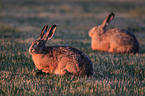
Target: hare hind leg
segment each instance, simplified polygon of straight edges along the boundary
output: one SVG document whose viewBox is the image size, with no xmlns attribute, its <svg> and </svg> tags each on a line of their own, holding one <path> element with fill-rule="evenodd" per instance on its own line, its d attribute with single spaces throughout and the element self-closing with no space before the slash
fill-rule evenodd
<svg viewBox="0 0 145 96">
<path fill-rule="evenodd" d="M 62 75 L 69 74 L 73 74 L 77 73 L 76 63 L 77 65 L 77 63 L 70 58 L 68 57 L 62 57 L 58 63 L 58 67 L 56 69 L 54 73 L 57 74 Z"/>
<path fill-rule="evenodd" d="M 123 47 L 118 47 L 117 50 L 118 53 L 130 53 L 132 48 L 129 46 L 121 46 Z"/>
</svg>

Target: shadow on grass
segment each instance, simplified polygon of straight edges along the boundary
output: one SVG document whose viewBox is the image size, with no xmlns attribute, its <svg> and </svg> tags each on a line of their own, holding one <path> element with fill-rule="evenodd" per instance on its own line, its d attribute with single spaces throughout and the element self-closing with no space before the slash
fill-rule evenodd
<svg viewBox="0 0 145 96">
<path fill-rule="evenodd" d="M 145 54 L 145 45 L 141 45 L 139 51 L 140 54 Z"/>
</svg>

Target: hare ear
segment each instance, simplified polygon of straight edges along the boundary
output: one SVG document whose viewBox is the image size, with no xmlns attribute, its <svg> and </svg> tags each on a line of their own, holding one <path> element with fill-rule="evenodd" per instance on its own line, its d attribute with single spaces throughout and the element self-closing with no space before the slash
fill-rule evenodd
<svg viewBox="0 0 145 96">
<path fill-rule="evenodd" d="M 104 19 L 102 26 L 103 24 L 104 30 L 105 28 L 113 19 L 115 15 L 113 14 L 115 13 L 111 13 L 107 16 L 109 17 L 106 17 L 105 21 Z"/>
<path fill-rule="evenodd" d="M 48 40 L 52 38 L 56 29 L 56 25 L 53 25 L 53 26 L 49 28 L 49 29 L 44 35 L 42 39 L 46 42 L 47 40 L 48 38 Z"/>
<path fill-rule="evenodd" d="M 40 34 L 39 39 L 42 39 L 47 30 L 48 26 L 49 25 L 45 25 L 42 30 Z"/>
</svg>

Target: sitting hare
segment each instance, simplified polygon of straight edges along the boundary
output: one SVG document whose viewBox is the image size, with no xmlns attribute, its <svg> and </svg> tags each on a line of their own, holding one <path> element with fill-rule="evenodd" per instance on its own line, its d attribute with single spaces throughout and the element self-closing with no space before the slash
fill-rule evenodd
<svg viewBox="0 0 145 96">
<path fill-rule="evenodd" d="M 114 28 L 114 29 L 107 30 L 107 25 L 111 22 L 115 15 L 113 13 L 109 13 L 111 14 L 104 20 L 102 25 L 93 27 L 89 32 L 89 36 L 92 38 L 91 45 L 92 49 L 95 50 L 102 51 L 121 53 L 137 53 L 139 50 L 139 45 L 138 41 L 134 35 L 134 34 L 128 31 L 127 30 Z"/>
<path fill-rule="evenodd" d="M 51 39 L 55 31 L 56 27 L 56 25 L 54 25 L 48 30 L 47 31 L 48 26 L 46 24 L 42 30 L 40 35 L 38 39 L 37 40 L 32 42 L 32 44 L 29 49 L 29 52 L 32 56 L 32 58 L 34 62 L 36 67 L 43 72 L 51 74 L 51 73 L 53 74 L 64 75 L 69 73 L 77 76 L 81 76 L 85 75 L 89 76 L 93 75 L 93 66 L 91 60 L 80 51 L 74 48 L 67 46 L 50 46 L 46 47 L 45 44 L 47 40 Z"/>
</svg>

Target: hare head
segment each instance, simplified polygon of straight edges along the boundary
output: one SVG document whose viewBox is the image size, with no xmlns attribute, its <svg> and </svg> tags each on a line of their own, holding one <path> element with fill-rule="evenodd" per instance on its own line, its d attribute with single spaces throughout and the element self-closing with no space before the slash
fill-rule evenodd
<svg viewBox="0 0 145 96">
<path fill-rule="evenodd" d="M 54 25 L 48 29 L 48 25 L 47 25 L 45 26 L 44 26 L 38 39 L 32 42 L 32 44 L 29 49 L 29 53 L 31 54 L 36 53 L 34 54 L 39 54 L 43 53 L 45 49 L 45 45 L 46 41 L 52 38 L 56 28 L 56 25 Z"/>
<path fill-rule="evenodd" d="M 91 38 L 95 36 L 96 38 L 96 36 L 100 36 L 102 34 L 107 31 L 106 28 L 108 24 L 112 21 L 115 15 L 112 13 L 110 13 L 108 17 L 105 17 L 107 18 L 103 21 L 102 25 L 96 26 L 92 28 L 89 32 L 89 35 Z"/>
</svg>

